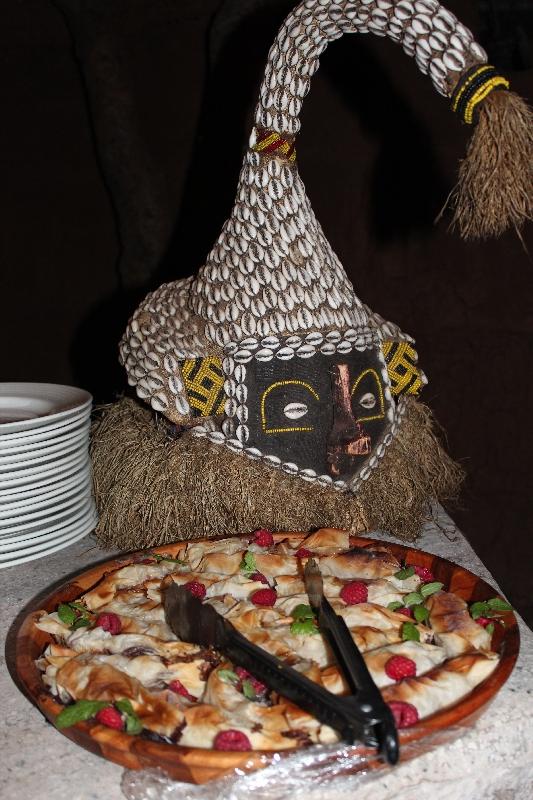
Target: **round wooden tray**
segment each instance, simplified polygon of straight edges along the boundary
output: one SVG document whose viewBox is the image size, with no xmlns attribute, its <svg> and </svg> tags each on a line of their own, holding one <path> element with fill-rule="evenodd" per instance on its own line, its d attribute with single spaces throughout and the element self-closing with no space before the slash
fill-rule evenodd
<svg viewBox="0 0 533 800">
<path fill-rule="evenodd" d="M 270 751 L 242 753 L 193 748 L 150 741 L 140 736 L 131 736 L 105 727 L 95 722 L 83 722 L 59 731 L 89 751 L 131 769 L 160 767 L 176 780 L 202 784 L 238 769 L 249 771 L 269 765 L 274 754 Z M 519 633 L 516 619 L 512 611 L 503 615 L 505 627 L 497 625 L 492 646 L 502 658 L 494 672 L 461 701 L 432 715 L 411 728 L 400 731 L 400 747 L 402 760 L 430 749 L 449 736 L 450 728 L 471 726 L 510 675 L 519 652 Z M 52 724 L 62 707 L 46 690 L 35 662 L 51 639 L 50 635 L 37 629 L 33 622 L 39 610 L 54 611 L 59 603 L 72 601 L 90 589 L 107 573 L 146 556 L 147 550 L 127 554 L 91 568 L 58 588 L 25 617 L 16 635 L 16 669 L 23 689 Z M 467 570 L 449 561 L 413 548 L 386 542 L 386 546 L 400 559 L 410 564 L 428 567 L 439 582 L 468 602 L 488 599 L 498 594 L 491 586 Z M 367 760 L 365 768 L 379 767 L 381 763 L 373 753 L 361 746 L 358 750 Z M 148 551 L 174 555 L 184 544 L 180 542 L 155 548 Z M 350 544 L 362 546 L 379 542 L 363 537 L 351 537 Z M 299 540 L 308 534 L 296 533 L 281 533 L 274 535 L 277 540 L 288 537 Z M 294 751 L 285 751 L 280 755 L 286 755 Z"/>
</svg>

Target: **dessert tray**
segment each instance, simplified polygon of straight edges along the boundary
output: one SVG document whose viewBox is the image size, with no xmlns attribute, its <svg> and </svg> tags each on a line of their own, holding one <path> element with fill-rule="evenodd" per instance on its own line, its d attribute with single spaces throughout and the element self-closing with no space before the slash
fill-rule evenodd
<svg viewBox="0 0 533 800">
<path fill-rule="evenodd" d="M 398 726 L 401 758 L 407 758 L 415 741 L 418 753 L 435 746 L 449 730 L 471 725 L 510 675 L 520 648 L 517 622 L 507 603 L 485 581 L 451 562 L 407 546 L 382 542 L 332 529 L 323 529 L 310 534 L 257 532 L 251 536 L 181 542 L 126 555 L 95 566 L 56 589 L 24 619 L 16 639 L 17 676 L 29 697 L 61 732 L 86 749 L 133 770 L 158 766 L 176 780 L 203 783 L 240 769 L 251 770 L 266 766 L 277 756 L 338 741 L 336 732 L 264 686 L 253 675 L 211 650 L 179 641 L 167 625 L 161 600 L 167 585 L 183 586 L 224 615 L 242 634 L 335 694 L 347 693 L 335 659 L 315 625 L 303 584 L 303 568 L 311 556 L 321 566 L 325 595 L 347 624 L 385 701 L 391 706 Z M 362 745 L 358 748 L 367 768 L 381 765 L 376 753 Z"/>
</svg>

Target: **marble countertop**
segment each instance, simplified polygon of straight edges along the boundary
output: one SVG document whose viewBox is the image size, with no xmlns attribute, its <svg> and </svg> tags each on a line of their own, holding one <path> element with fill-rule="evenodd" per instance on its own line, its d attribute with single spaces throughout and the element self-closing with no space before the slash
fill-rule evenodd
<svg viewBox="0 0 533 800">
<path fill-rule="evenodd" d="M 436 800 L 529 800 L 533 795 L 533 633 L 521 620 L 521 652 L 513 673 L 488 709 L 471 729 L 451 743 L 368 779 L 346 778 L 318 787 L 290 788 L 291 800 L 298 798 L 332 800 L 356 788 L 358 800 L 411 800 L 415 797 Z M 123 769 L 84 750 L 56 731 L 18 689 L 11 678 L 5 655 L 9 648 L 2 648 L 0 678 L 3 718 L 1 732 L 0 795 L 14 800 L 125 800 L 121 785 Z M 12 641 L 17 622 L 40 594 L 47 594 L 55 583 L 97 562 L 111 557 L 115 551 L 102 551 L 92 537 L 88 537 L 63 550 L 30 563 L 1 570 L 0 617 L 4 639 Z M 417 544 L 419 548 L 452 560 L 498 586 L 462 535 L 448 518 L 441 514 L 437 522 L 427 524 Z M 241 781 L 230 790 L 191 789 L 190 797 L 243 799 L 251 790 Z M 150 794 L 154 799 L 183 800 L 190 795 L 185 784 L 175 784 L 163 794 Z M 252 788 L 256 799 L 286 797 L 286 789 L 272 792 L 272 785 L 266 795 L 257 787 Z M 380 536 L 393 542 L 392 537 Z"/>
</svg>

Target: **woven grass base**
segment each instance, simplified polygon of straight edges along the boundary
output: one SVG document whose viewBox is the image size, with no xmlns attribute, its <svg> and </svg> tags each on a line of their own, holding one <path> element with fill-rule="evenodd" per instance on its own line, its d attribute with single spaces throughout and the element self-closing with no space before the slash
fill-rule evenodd
<svg viewBox="0 0 533 800">
<path fill-rule="evenodd" d="M 95 495 L 100 518 L 96 534 L 103 547 L 144 548 L 181 539 L 242 534 L 264 527 L 273 530 L 309 530 L 316 527 L 331 526 L 358 532 L 375 529 L 387 530 L 408 541 L 415 539 L 421 524 L 428 514 L 428 501 L 433 498 L 444 500 L 456 496 L 463 472 L 449 457 L 439 443 L 430 411 L 417 401 L 411 400 L 395 441 L 388 449 L 379 469 L 374 471 L 356 496 L 320 487 L 271 468 L 186 433 L 174 440 L 168 437 L 165 426 L 157 423 L 150 410 L 131 399 L 123 399 L 103 410 L 93 427 L 91 451 L 93 462 Z"/>
</svg>

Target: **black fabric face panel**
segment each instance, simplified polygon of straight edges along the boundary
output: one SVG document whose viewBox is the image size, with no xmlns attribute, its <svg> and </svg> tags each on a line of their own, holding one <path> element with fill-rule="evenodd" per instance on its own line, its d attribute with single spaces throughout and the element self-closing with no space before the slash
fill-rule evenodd
<svg viewBox="0 0 533 800">
<path fill-rule="evenodd" d="M 246 380 L 248 391 L 248 416 L 249 438 L 246 446 L 255 447 L 265 454 L 275 455 L 284 461 L 295 463 L 301 469 L 313 469 L 319 474 L 329 474 L 335 479 L 346 479 L 362 467 L 384 434 L 388 424 L 386 414 L 390 403 L 385 399 L 379 354 L 375 348 L 360 352 L 355 350 L 348 354 L 327 356 L 319 353 L 308 359 L 294 357 L 286 361 L 275 359 L 265 363 L 254 360 L 247 365 Z M 337 364 L 348 377 L 349 389 L 350 418 L 342 442 L 336 433 L 339 426 L 339 400 L 334 402 L 333 379 Z M 347 449 L 339 472 L 333 469 L 328 457 L 332 434 L 337 441 L 338 447 Z M 352 441 L 364 438 L 367 447 L 357 447 Z M 360 454 L 352 454 L 359 449 Z"/>
</svg>

